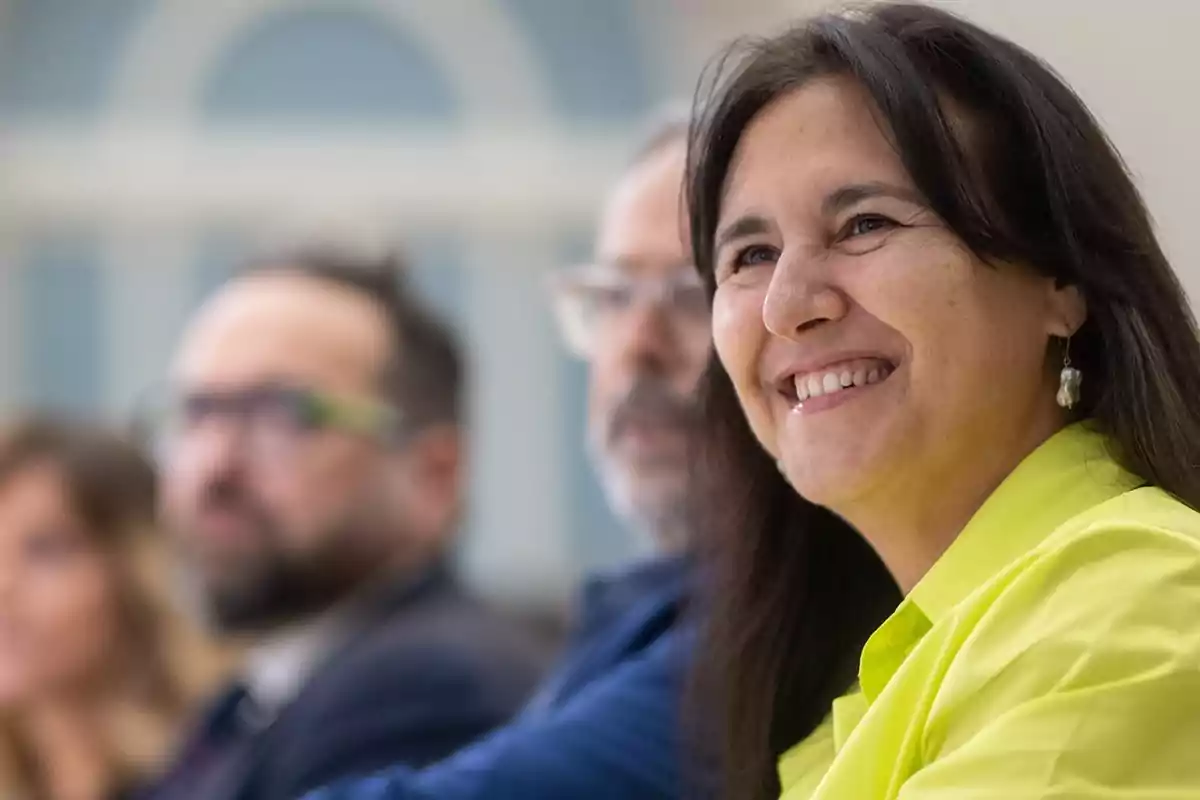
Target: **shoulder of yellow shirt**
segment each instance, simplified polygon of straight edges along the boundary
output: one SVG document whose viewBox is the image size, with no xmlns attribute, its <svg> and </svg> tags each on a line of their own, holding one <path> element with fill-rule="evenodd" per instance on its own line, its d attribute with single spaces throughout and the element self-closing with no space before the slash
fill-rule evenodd
<svg viewBox="0 0 1200 800">
<path fill-rule="evenodd" d="M 1147 604 L 1168 613 L 1150 616 L 1155 624 L 1190 636 L 1172 637 L 1171 645 L 1186 651 L 1184 660 L 1190 669 L 1200 668 L 1200 513 L 1160 488 L 1142 487 L 1119 495 L 1065 521 L 1042 542 L 1000 572 L 959 605 L 956 614 L 973 618 L 948 621 L 974 629 L 954 660 L 960 664 L 979 666 L 978 654 L 991 669 L 958 671 L 951 665 L 930 722 L 939 749 L 956 745 L 954 727 L 965 737 L 985 719 L 966 708 L 973 704 L 988 718 L 1004 712 L 1003 696 L 984 697 L 1002 691 L 1006 673 L 1025 684 L 1017 663 L 1045 648 L 1074 659 L 1085 659 L 1104 649 L 1103 629 Z M 811 736 L 784 754 L 779 765 L 786 800 L 802 800 L 810 796 L 835 755 L 832 714 Z M 1044 674 L 1046 694 L 1066 687 L 1060 670 Z M 1087 666 L 1077 669 L 1073 681 L 1088 680 Z M 1029 698 L 1031 687 L 1027 685 L 1012 699 Z M 856 686 L 844 699 L 862 697 Z M 966 719 L 953 712 L 967 710 Z M 949 727 L 938 726 L 937 717 Z"/>
<path fill-rule="evenodd" d="M 943 677 L 926 726 L 926 753 L 929 759 L 954 748 L 996 718 L 1035 698 L 1089 692 L 1121 682 L 1132 685 L 1151 676 L 1157 681 L 1165 671 L 1200 676 L 1200 514 L 1164 491 L 1144 486 L 1108 500 L 1071 519 L 958 606 L 950 623 L 970 630 Z"/>
</svg>

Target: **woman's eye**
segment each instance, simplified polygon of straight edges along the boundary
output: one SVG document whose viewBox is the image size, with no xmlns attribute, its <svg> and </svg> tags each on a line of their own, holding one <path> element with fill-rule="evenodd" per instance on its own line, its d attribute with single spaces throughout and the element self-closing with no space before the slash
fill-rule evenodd
<svg viewBox="0 0 1200 800">
<path fill-rule="evenodd" d="M 888 217 L 876 214 L 860 214 L 849 220 L 843 228 L 843 232 L 839 239 L 849 239 L 891 229 L 898 225 Z"/>
<path fill-rule="evenodd" d="M 778 252 L 775 248 L 763 245 L 753 245 L 742 249 L 736 254 L 732 265 L 735 272 L 742 268 L 774 263 L 778 257 Z"/>
</svg>

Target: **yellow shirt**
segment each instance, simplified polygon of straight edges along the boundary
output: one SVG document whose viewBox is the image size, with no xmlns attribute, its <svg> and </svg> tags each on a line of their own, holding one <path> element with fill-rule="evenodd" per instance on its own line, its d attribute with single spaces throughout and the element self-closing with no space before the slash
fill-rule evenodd
<svg viewBox="0 0 1200 800">
<path fill-rule="evenodd" d="M 1063 430 L 1027 458 L 992 495 L 950 547 L 864 647 L 860 668 L 860 692 L 839 699 L 827 724 L 780 761 L 785 800 L 1177 800 L 1200 797 L 1200 515 L 1161 490 L 1147 486 L 1108 457 L 1103 437 L 1079 424 Z"/>
</svg>

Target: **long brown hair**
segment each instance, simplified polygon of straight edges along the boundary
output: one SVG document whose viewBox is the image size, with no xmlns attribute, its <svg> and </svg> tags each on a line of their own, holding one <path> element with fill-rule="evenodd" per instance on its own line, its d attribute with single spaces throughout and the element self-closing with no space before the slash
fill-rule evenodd
<svg viewBox="0 0 1200 800">
<path fill-rule="evenodd" d="M 156 476 L 152 466 L 135 447 L 121 437 L 102 428 L 68 420 L 42 416 L 26 418 L 0 433 L 0 483 L 35 465 L 50 464 L 62 478 L 74 514 L 84 523 L 85 532 L 111 567 L 111 585 L 116 594 L 119 665 L 106 692 L 102 728 L 104 755 L 109 763 L 114 788 L 139 779 L 162 764 L 198 699 L 213 688 L 227 660 L 177 609 L 170 592 L 170 577 L 164 549 L 155 534 Z M 0 719 L 0 796 L 42 799 L 46 793 L 44 770 L 54 768 L 40 761 L 14 720 Z"/>
<path fill-rule="evenodd" d="M 848 76 L 863 85 L 915 184 L 942 220 L 984 262 L 1020 262 L 1081 290 L 1090 315 L 1072 341 L 1072 359 L 1085 373 L 1088 387 L 1080 411 L 1110 437 L 1127 468 L 1190 503 L 1200 507 L 1200 346 L 1188 301 L 1155 236 L 1149 215 L 1117 152 L 1079 98 L 1049 67 L 1025 50 L 947 12 L 918 4 L 881 4 L 852 14 L 820 16 L 774 38 L 741 42 L 721 61 L 703 91 L 690 139 L 688 198 L 694 251 L 699 269 L 713 292 L 713 236 L 732 159 L 746 126 L 772 101 L 822 75 Z M 718 584 L 706 651 L 698 659 L 722 697 L 721 737 L 728 796 L 740 800 L 774 797 L 779 791 L 774 762 L 781 751 L 804 738 L 828 711 L 832 699 L 852 682 L 859 646 L 895 600 L 895 588 L 859 536 L 843 521 L 802 499 L 788 486 L 752 436 L 725 372 L 714 362 L 705 377 L 715 504 L 708 545 Z M 953 125 L 949 104 L 969 125 Z"/>
</svg>

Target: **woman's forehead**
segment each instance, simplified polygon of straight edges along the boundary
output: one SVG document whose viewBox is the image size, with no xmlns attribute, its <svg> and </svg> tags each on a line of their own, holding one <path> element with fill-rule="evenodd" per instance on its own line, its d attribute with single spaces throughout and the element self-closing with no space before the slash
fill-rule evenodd
<svg viewBox="0 0 1200 800">
<path fill-rule="evenodd" d="M 848 77 L 817 78 L 771 102 L 753 119 L 742 134 L 731 165 L 724 196 L 723 211 L 745 208 L 748 203 L 761 202 L 763 190 L 784 191 L 792 200 L 800 196 L 823 198 L 843 185 L 883 183 L 911 188 L 912 182 L 897 151 L 880 126 L 878 114 L 864 88 Z"/>
</svg>

